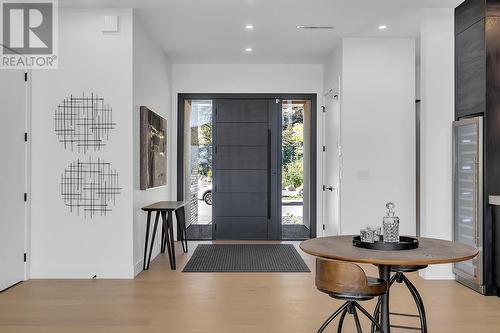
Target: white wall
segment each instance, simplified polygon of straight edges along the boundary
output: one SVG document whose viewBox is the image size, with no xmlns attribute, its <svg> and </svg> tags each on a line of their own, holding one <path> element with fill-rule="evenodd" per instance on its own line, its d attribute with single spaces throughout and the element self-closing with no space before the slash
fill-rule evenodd
<svg viewBox="0 0 500 333">
<path fill-rule="evenodd" d="M 421 236 L 452 240 L 452 123 L 454 119 L 454 14 L 453 9 L 429 9 L 424 12 L 423 22 L 421 28 L 421 168 Z M 451 265 L 435 265 L 422 272 L 423 277 L 430 279 L 453 279 Z"/>
<path fill-rule="evenodd" d="M 341 41 L 335 48 L 327 59 L 324 65 L 324 91 L 325 93 L 332 89 L 339 89 L 339 79 L 342 75 L 342 50 L 343 50 Z"/>
<path fill-rule="evenodd" d="M 109 278 L 133 278 L 132 167 L 132 53 L 132 11 L 127 9 L 98 10 L 60 9 L 59 70 L 34 70 L 32 82 L 33 87 L 32 104 L 32 175 L 31 278 L 89 278 L 93 276 Z M 99 152 L 85 155 L 65 150 L 55 135 L 53 117 L 57 105 L 70 94 L 95 92 L 113 107 L 113 116 L 118 126 L 111 133 L 109 143 Z M 116 205 L 106 218 L 98 216 L 86 220 L 69 211 L 62 200 L 60 190 L 60 177 L 65 167 L 75 160 L 89 155 L 105 158 L 118 170 L 122 193 L 117 197 Z M 116 14 L 120 16 L 120 33 L 105 34 L 101 32 L 102 14 Z"/>
<path fill-rule="evenodd" d="M 171 154 L 170 147 L 175 146 L 176 138 L 172 133 L 171 129 L 176 127 L 172 120 L 170 69 L 169 61 L 163 52 L 157 45 L 145 32 L 141 23 L 134 17 L 133 46 L 133 174 L 133 194 L 134 246 L 134 259 L 135 275 L 142 270 L 143 262 L 145 229 L 147 214 L 140 209 L 144 206 L 160 200 L 171 200 L 171 170 L 167 169 L 167 186 L 152 189 L 144 191 L 140 191 L 140 106 L 144 105 L 167 120 L 167 157 L 169 161 L 176 161 L 176 156 Z M 152 255 L 152 260 L 159 252 L 159 241 L 160 237 L 156 237 L 155 251 Z M 152 215 L 152 220 L 156 216 Z"/>
<path fill-rule="evenodd" d="M 396 205 L 396 212 L 400 219 L 400 233 L 415 235 L 415 48 L 415 39 L 344 38 L 342 45 L 342 85 L 341 89 L 343 166 L 341 198 L 340 230 L 342 234 L 358 234 L 360 229 L 369 224 L 381 224 L 387 201 L 393 201 Z"/>
<path fill-rule="evenodd" d="M 323 66 L 315 64 L 196 64 L 173 64 L 172 69 L 173 97 L 172 110 L 177 110 L 177 93 L 312 93 L 317 94 L 318 116 L 319 121 L 320 108 L 322 104 L 323 78 Z M 322 157 L 320 152 L 322 135 L 321 124 L 318 124 L 318 161 L 317 198 L 318 204 L 317 217 L 318 227 L 322 222 L 322 193 L 321 189 L 322 181 L 321 173 Z M 173 190 L 176 171 L 176 165 L 174 159 L 171 159 L 170 167 L 172 178 Z M 172 137 L 176 137 L 177 129 L 171 129 Z M 173 156 L 177 157 L 176 146 L 172 147 Z M 175 114 L 172 118 L 172 123 L 176 123 L 177 118 Z M 318 234 L 321 228 L 317 227 Z"/>
<path fill-rule="evenodd" d="M 321 93 L 323 78 L 323 65 L 315 64 L 173 64 L 173 85 L 174 93 L 296 93 Z"/>
</svg>

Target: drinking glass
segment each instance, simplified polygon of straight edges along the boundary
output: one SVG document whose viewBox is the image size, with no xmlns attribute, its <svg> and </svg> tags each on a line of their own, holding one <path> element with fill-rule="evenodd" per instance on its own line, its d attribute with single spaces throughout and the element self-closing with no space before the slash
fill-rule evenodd
<svg viewBox="0 0 500 333">
<path fill-rule="evenodd" d="M 373 232 L 373 236 L 374 242 L 379 242 L 380 240 L 381 232 L 381 228 L 382 227 L 378 226 L 371 225 L 367 227 L 368 230 L 372 230 Z"/>
<path fill-rule="evenodd" d="M 362 242 L 374 243 L 374 234 L 373 230 L 367 229 L 362 229 L 360 232 L 360 238 Z"/>
</svg>

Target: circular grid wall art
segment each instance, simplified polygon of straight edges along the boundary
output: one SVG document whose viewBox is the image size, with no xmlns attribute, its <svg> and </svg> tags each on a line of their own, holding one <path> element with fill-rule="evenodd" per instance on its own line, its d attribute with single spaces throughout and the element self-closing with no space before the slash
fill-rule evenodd
<svg viewBox="0 0 500 333">
<path fill-rule="evenodd" d="M 54 120 L 55 132 L 59 141 L 64 145 L 65 149 L 70 149 L 74 151 L 86 153 L 90 150 L 94 151 L 99 151 L 109 139 L 110 131 L 116 127 L 116 123 L 113 120 L 112 109 L 109 104 L 106 104 L 103 98 L 93 93 L 87 95 L 83 94 L 78 96 L 71 95 L 63 100 L 57 107 L 54 116 Z"/>
<path fill-rule="evenodd" d="M 120 193 L 122 189 L 119 185 L 119 177 L 117 171 L 112 168 L 111 164 L 99 158 L 95 159 L 90 158 L 84 161 L 79 159 L 71 163 L 64 171 L 61 177 L 61 182 L 60 187 L 62 199 L 71 212 L 75 212 L 80 216 L 93 218 L 96 215 L 105 216 L 112 210 L 111 206 L 115 206 L 116 202 L 116 198 Z"/>
</svg>

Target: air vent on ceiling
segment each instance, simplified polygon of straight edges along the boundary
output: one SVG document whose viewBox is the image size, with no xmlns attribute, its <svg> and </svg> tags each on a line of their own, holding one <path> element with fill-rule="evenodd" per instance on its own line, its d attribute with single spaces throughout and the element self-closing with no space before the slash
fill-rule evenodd
<svg viewBox="0 0 500 333">
<path fill-rule="evenodd" d="M 317 30 L 333 30 L 334 28 L 334 26 L 322 26 L 304 25 L 299 25 L 298 24 L 297 29 Z"/>
</svg>

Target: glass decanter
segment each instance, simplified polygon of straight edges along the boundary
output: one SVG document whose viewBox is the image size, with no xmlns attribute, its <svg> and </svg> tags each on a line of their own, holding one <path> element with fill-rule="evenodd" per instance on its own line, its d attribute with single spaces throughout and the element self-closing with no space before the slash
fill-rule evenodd
<svg viewBox="0 0 500 333">
<path fill-rule="evenodd" d="M 386 204 L 387 211 L 386 216 L 383 217 L 383 241 L 390 243 L 399 242 L 399 217 L 395 216 L 394 208 L 395 204 L 391 202 Z"/>
</svg>

